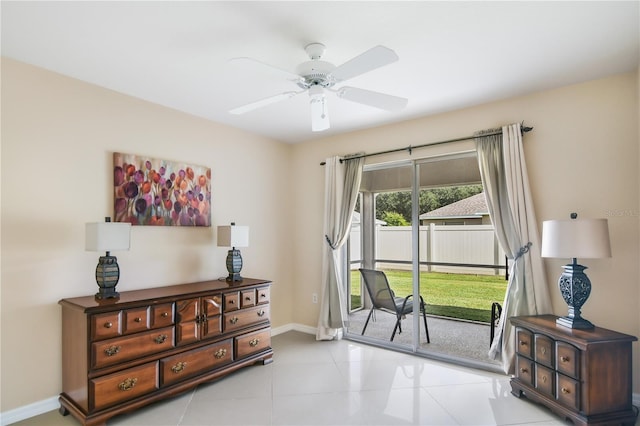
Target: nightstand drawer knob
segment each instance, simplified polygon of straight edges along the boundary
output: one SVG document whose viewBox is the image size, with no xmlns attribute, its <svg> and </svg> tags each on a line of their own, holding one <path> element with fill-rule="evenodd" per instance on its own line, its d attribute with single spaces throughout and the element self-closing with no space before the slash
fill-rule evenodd
<svg viewBox="0 0 640 426">
<path fill-rule="evenodd" d="M 127 379 L 120 383 L 118 386 L 120 390 L 125 391 L 131 390 L 136 384 L 138 379 L 136 378 L 127 378 Z"/>
<path fill-rule="evenodd" d="M 106 322 L 104 325 L 105 328 L 111 328 L 113 326 L 112 322 Z"/>
<path fill-rule="evenodd" d="M 226 349 L 222 348 L 221 348 L 214 353 L 214 357 L 217 359 L 221 359 L 222 358 L 226 355 L 227 351 Z"/>
<path fill-rule="evenodd" d="M 176 363 L 175 365 L 171 367 L 172 372 L 176 373 L 176 374 L 183 371 L 185 368 L 187 364 L 186 362 L 181 362 L 183 361 Z"/>
<path fill-rule="evenodd" d="M 105 354 L 110 357 L 115 355 L 120 352 L 121 346 L 114 346 L 116 345 L 106 348 L 104 351 Z"/>
</svg>

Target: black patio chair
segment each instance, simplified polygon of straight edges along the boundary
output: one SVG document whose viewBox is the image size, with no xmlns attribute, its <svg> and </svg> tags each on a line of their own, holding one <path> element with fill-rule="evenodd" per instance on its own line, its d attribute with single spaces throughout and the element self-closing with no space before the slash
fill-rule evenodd
<svg viewBox="0 0 640 426">
<path fill-rule="evenodd" d="M 413 304 L 408 302 L 412 295 L 410 295 L 404 298 L 395 296 L 389 285 L 387 278 L 383 271 L 359 268 L 372 303 L 372 307 L 366 321 L 361 334 L 364 335 L 368 323 L 376 309 L 396 315 L 396 322 L 390 340 L 392 342 L 397 331 L 401 334 L 401 321 L 404 316 L 413 312 Z M 430 343 L 429 335 L 426 316 L 426 307 L 422 296 L 420 296 L 420 309 L 424 321 L 427 343 Z"/>
</svg>

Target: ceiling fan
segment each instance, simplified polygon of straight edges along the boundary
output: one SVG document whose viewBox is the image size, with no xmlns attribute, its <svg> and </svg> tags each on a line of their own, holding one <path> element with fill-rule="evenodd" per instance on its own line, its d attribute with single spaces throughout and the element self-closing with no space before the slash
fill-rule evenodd
<svg viewBox="0 0 640 426">
<path fill-rule="evenodd" d="M 299 89 L 285 92 L 237 107 L 228 112 L 235 114 L 242 114 L 295 96 L 305 92 L 309 92 L 310 102 L 312 131 L 322 131 L 328 129 L 330 125 L 325 95 L 325 91 L 334 92 L 340 98 L 389 111 L 398 111 L 405 107 L 408 101 L 404 98 L 349 86 L 334 87 L 352 78 L 394 62 L 399 59 L 395 51 L 383 46 L 376 46 L 368 50 L 337 67 L 329 62 L 320 60 L 325 51 L 325 46 L 320 43 L 311 43 L 304 48 L 310 60 L 299 64 L 295 74 L 250 58 L 235 58 L 236 61 L 247 61 L 276 71 L 288 80 L 297 85 Z"/>
</svg>

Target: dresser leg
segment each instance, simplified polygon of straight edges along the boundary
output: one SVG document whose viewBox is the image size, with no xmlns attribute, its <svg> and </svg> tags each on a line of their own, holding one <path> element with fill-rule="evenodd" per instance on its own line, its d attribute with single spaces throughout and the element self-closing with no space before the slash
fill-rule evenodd
<svg viewBox="0 0 640 426">
<path fill-rule="evenodd" d="M 58 410 L 60 415 L 61 414 L 62 416 L 66 416 L 70 414 L 70 412 L 63 406 L 61 404 Z"/>
</svg>

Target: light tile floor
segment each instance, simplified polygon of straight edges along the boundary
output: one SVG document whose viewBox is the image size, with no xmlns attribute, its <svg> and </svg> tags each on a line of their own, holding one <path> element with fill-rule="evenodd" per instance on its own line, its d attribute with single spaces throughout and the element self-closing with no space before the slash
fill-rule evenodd
<svg viewBox="0 0 640 426">
<path fill-rule="evenodd" d="M 258 365 L 245 368 L 217 382 L 207 384 L 174 398 L 154 404 L 132 413 L 115 417 L 109 421 L 109 425 L 387 425 L 570 425 L 545 408 L 524 399 L 518 399 L 511 394 L 508 376 L 464 368 L 348 341 L 316 342 L 314 336 L 297 332 L 289 332 L 273 337 L 274 363 L 264 366 Z M 70 416 L 62 417 L 56 410 L 21 422 L 16 425 L 50 426 L 79 424 Z"/>
</svg>

